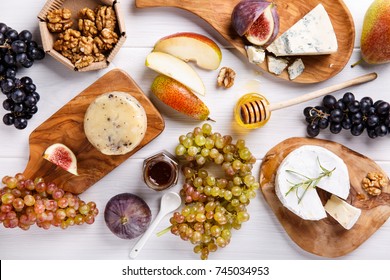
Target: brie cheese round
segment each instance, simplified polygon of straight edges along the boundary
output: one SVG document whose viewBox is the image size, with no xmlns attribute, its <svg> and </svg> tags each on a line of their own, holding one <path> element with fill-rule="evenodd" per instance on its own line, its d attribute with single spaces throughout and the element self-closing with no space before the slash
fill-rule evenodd
<svg viewBox="0 0 390 280">
<path fill-rule="evenodd" d="M 342 159 L 335 154 L 328 150 L 319 146 L 309 145 L 305 145 L 296 149 L 286 156 L 278 168 L 275 180 L 275 190 L 278 197 L 284 206 L 297 215 L 306 220 L 319 220 L 327 216 L 324 207 L 318 194 L 317 195 L 316 187 L 320 188 L 343 199 L 348 198 L 350 186 L 348 170 Z M 316 178 L 320 176 L 323 171 L 319 164 L 328 170 L 334 170 L 330 176 L 326 176 L 320 179 L 316 186 L 307 188 L 301 186 L 291 191 L 292 185 L 303 181 L 308 178 Z M 305 176 L 305 177 L 298 175 L 298 173 Z"/>
<path fill-rule="evenodd" d="M 104 154 L 109 155 L 122 155 L 131 151 L 137 147 L 143 139 L 145 135 L 147 127 L 147 117 L 144 109 L 137 99 L 125 92 L 110 92 L 99 96 L 91 103 L 86 112 L 84 119 L 84 130 L 87 138 L 92 145 Z"/>
</svg>

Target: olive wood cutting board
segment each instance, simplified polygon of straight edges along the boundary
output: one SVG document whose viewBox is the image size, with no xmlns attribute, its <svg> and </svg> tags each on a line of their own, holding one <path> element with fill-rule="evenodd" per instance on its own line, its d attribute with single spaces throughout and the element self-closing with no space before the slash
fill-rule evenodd
<svg viewBox="0 0 390 280">
<path fill-rule="evenodd" d="M 358 247 L 380 228 L 390 216 L 390 192 L 389 179 L 384 171 L 372 160 L 338 143 L 320 139 L 298 138 L 289 138 L 272 148 L 265 156 L 260 168 L 260 180 L 261 190 L 265 199 L 291 239 L 300 247 L 309 252 L 320 256 L 332 258 L 342 256 L 349 253 Z M 318 221 L 311 221 L 305 220 L 299 217 L 282 205 L 275 192 L 275 175 L 280 164 L 287 155 L 294 150 L 303 145 L 317 145 L 325 148 L 331 151 L 343 159 L 348 168 L 350 180 L 350 193 L 346 201 L 352 205 L 362 210 L 361 214 L 356 224 L 349 230 L 344 229 L 338 222 L 328 215 L 328 217 Z M 362 179 L 371 171 L 379 172 L 385 175 L 387 187 L 383 188 L 381 193 L 378 197 L 369 196 L 362 188 Z M 317 189 L 324 203 L 331 195 L 324 191 Z"/>
<path fill-rule="evenodd" d="M 159 135 L 165 129 L 165 124 L 163 119 L 159 112 L 130 76 L 126 73 L 118 69 L 114 69 L 107 73 L 75 97 L 45 121 L 32 132 L 29 138 L 30 157 L 25 170 L 23 174 L 29 178 L 43 177 L 46 182 L 53 182 L 65 190 L 77 194 L 81 193 L 87 189 Z M 90 144 L 85 135 L 84 130 L 84 115 L 91 102 L 100 95 L 112 91 L 120 91 L 127 92 L 138 100 L 143 107 L 147 115 L 147 131 L 141 143 L 132 151 L 124 155 L 104 155 Z M 71 174 L 59 167 L 44 159 L 42 156 L 47 147 L 55 143 L 62 143 L 71 149 L 74 153 L 77 159 L 79 177 Z M 127 171 L 132 172 L 138 176 L 139 172 L 132 170 Z"/>
<path fill-rule="evenodd" d="M 280 23 L 279 36 L 311 10 L 320 3 L 322 3 L 329 15 L 337 37 L 338 45 L 338 51 L 332 55 L 304 56 L 301 57 L 305 65 L 305 69 L 302 75 L 293 80 L 293 82 L 302 83 L 314 83 L 324 81 L 332 77 L 341 71 L 349 60 L 354 47 L 355 35 L 355 28 L 353 19 L 348 9 L 342 0 L 326 0 L 322 1 L 314 0 L 271 0 L 276 4 Z M 231 15 L 234 8 L 240 0 L 200 0 L 196 1 L 190 0 L 135 0 L 136 7 L 140 8 L 149 7 L 175 7 L 183 9 L 193 13 L 206 21 L 240 52 L 240 53 L 246 57 L 245 45 L 250 43 L 247 42 L 234 31 L 231 24 Z M 285 70 L 280 76 L 275 76 L 286 80 L 290 80 Z M 258 65 L 267 72 L 268 68 L 266 62 Z"/>
</svg>

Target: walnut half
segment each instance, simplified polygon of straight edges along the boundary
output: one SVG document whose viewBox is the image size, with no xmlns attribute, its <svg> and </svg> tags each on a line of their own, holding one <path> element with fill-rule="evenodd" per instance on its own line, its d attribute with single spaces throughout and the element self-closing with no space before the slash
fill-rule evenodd
<svg viewBox="0 0 390 280">
<path fill-rule="evenodd" d="M 228 88 L 232 87 L 234 83 L 234 81 L 236 74 L 234 70 L 230 68 L 226 67 L 222 67 L 220 70 L 217 80 L 217 85 L 220 87 L 224 86 L 222 87 Z"/>
<path fill-rule="evenodd" d="M 386 186 L 386 182 L 384 178 L 383 174 L 376 172 L 369 172 L 362 182 L 363 188 L 369 195 L 373 196 L 377 196 L 381 194 L 382 190 L 382 188 Z"/>
<path fill-rule="evenodd" d="M 63 8 L 62 9 L 58 9 L 53 11 L 48 12 L 46 19 L 47 19 L 47 26 L 50 32 L 57 33 L 64 31 L 72 27 L 73 23 L 71 19 L 71 12 L 69 9 Z"/>
</svg>

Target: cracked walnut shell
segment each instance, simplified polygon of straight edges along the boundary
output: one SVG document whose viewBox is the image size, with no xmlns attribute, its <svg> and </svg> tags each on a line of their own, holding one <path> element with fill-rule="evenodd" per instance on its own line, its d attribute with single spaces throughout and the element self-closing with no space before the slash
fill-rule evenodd
<svg viewBox="0 0 390 280">
<path fill-rule="evenodd" d="M 47 19 L 47 26 L 50 32 L 57 33 L 64 31 L 72 27 L 73 23 L 71 19 L 71 12 L 69 9 L 63 8 L 62 9 L 58 9 L 53 11 L 48 12 L 46 19 Z"/>
</svg>

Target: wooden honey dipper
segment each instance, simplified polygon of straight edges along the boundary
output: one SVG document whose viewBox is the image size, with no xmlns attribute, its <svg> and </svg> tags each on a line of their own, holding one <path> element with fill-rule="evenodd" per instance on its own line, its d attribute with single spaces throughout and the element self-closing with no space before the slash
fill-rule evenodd
<svg viewBox="0 0 390 280">
<path fill-rule="evenodd" d="M 330 93 L 352 86 L 357 85 L 377 79 L 377 73 L 370 73 L 347 81 L 334 85 L 306 94 L 297 97 L 289 100 L 273 104 L 269 104 L 268 100 L 264 96 L 257 93 L 249 93 L 240 98 L 235 107 L 235 113 L 236 121 L 241 125 L 247 128 L 258 128 L 264 125 L 269 119 L 271 115 L 271 112 L 277 110 L 291 106 L 305 102 Z"/>
</svg>

